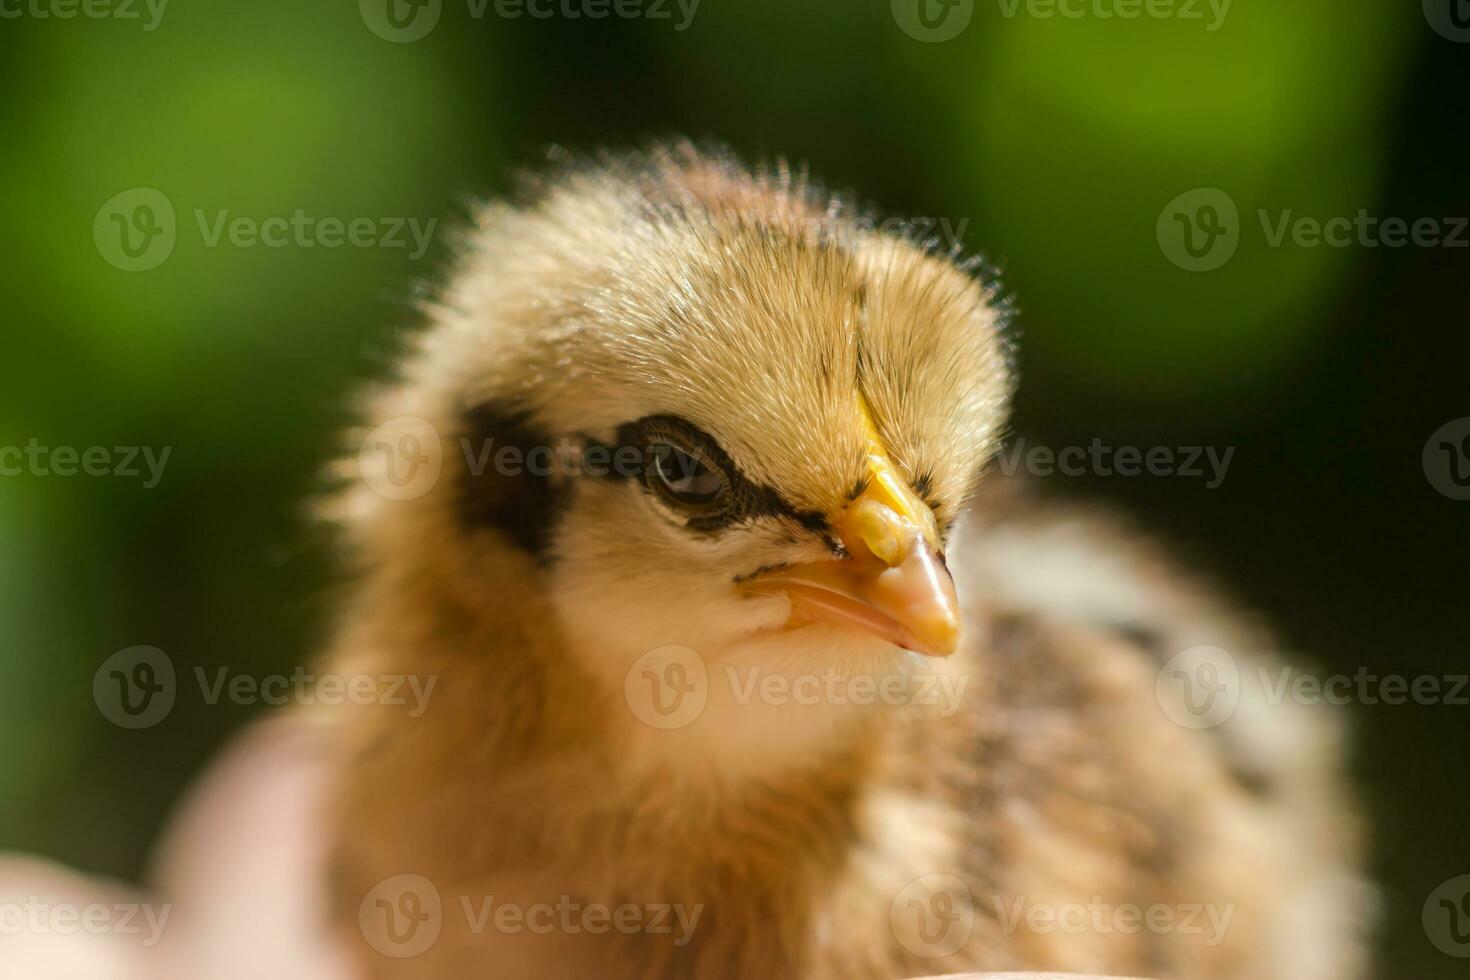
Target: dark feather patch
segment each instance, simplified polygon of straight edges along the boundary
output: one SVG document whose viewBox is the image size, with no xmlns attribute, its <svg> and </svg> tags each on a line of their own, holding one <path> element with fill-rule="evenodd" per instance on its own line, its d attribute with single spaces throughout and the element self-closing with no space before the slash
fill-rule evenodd
<svg viewBox="0 0 1470 980">
<path fill-rule="evenodd" d="M 554 477 L 554 465 L 538 465 L 537 459 L 554 460 L 554 447 L 549 437 L 527 424 L 527 415 L 494 403 L 484 403 L 465 411 L 462 451 L 455 457 L 461 476 L 460 515 L 466 526 L 495 529 L 542 563 L 548 560 L 548 545 L 559 513 L 565 505 L 565 490 Z"/>
</svg>

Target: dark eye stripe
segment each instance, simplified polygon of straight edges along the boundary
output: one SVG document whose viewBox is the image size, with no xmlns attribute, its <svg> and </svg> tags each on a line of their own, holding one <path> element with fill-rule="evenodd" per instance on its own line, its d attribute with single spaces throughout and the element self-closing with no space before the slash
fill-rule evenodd
<svg viewBox="0 0 1470 980">
<path fill-rule="evenodd" d="M 708 465 L 721 471 L 729 481 L 728 502 L 717 510 L 690 516 L 685 524 L 689 529 L 702 532 L 715 532 L 739 523 L 762 517 L 784 517 L 795 521 L 806 528 L 822 535 L 830 532 L 829 524 L 823 515 L 798 509 L 783 499 L 777 491 L 748 479 L 713 437 L 691 423 L 677 416 L 661 415 L 646 417 L 620 426 L 617 431 L 618 448 L 634 447 L 646 454 L 649 447 L 662 441 L 697 448 L 698 454 L 708 460 Z"/>
</svg>

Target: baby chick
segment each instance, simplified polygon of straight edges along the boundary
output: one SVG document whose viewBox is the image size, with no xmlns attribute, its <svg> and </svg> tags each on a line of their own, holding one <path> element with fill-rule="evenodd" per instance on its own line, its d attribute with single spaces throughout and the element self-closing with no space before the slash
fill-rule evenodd
<svg viewBox="0 0 1470 980">
<path fill-rule="evenodd" d="M 485 207 L 394 381 L 369 401 L 369 437 L 336 508 L 358 568 L 333 652 L 340 673 L 436 681 L 432 702 L 418 714 L 384 704 L 351 712 L 336 728 L 339 776 L 331 820 L 338 919 L 370 978 L 611 977 L 895 978 L 967 970 L 1049 970 L 1215 980 L 1342 980 L 1361 975 L 1366 892 L 1356 877 L 1357 833 L 1341 788 L 1333 719 L 1266 699 L 1253 677 L 1272 660 L 1269 640 L 1135 535 L 1103 516 L 1048 505 L 986 468 L 1003 435 L 1013 383 L 1002 299 L 988 279 L 919 243 L 881 230 L 785 168 L 755 172 L 683 145 L 561 167 L 519 203 Z M 1173 677 L 1175 653 L 1218 646 L 1239 674 L 1204 690 L 1235 710 L 1198 725 Z"/>
</svg>

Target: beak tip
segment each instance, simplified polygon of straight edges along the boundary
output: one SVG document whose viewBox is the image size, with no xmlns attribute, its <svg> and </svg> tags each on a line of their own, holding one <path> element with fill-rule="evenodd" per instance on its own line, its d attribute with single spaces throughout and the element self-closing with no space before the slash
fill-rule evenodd
<svg viewBox="0 0 1470 980">
<path fill-rule="evenodd" d="M 909 648 L 919 653 L 930 656 L 945 657 L 952 655 L 957 651 L 959 638 L 959 624 L 951 620 L 927 630 L 917 644 Z"/>
<path fill-rule="evenodd" d="M 861 630 L 901 648 L 928 656 L 945 657 L 957 652 L 961 623 L 960 609 L 951 572 L 946 567 L 932 512 L 905 486 L 896 474 L 879 465 L 871 483 L 833 522 L 846 551 L 845 557 L 790 566 L 761 576 L 757 591 L 784 591 L 793 606 L 789 622 L 828 622 Z"/>
</svg>

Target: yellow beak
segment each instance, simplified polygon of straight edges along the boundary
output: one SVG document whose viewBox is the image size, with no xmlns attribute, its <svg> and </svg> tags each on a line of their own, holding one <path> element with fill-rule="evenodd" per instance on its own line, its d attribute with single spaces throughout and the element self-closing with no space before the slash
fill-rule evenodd
<svg viewBox="0 0 1470 980">
<path fill-rule="evenodd" d="M 832 521 L 848 557 L 782 567 L 752 579 L 745 587 L 754 594 L 782 594 L 791 601 L 791 626 L 821 623 L 857 628 L 909 650 L 941 657 L 955 652 L 961 620 L 953 581 L 943 561 L 934 513 L 907 484 L 883 448 L 865 405 L 859 406 L 869 431 L 868 480 L 865 490 L 838 513 Z"/>
</svg>

